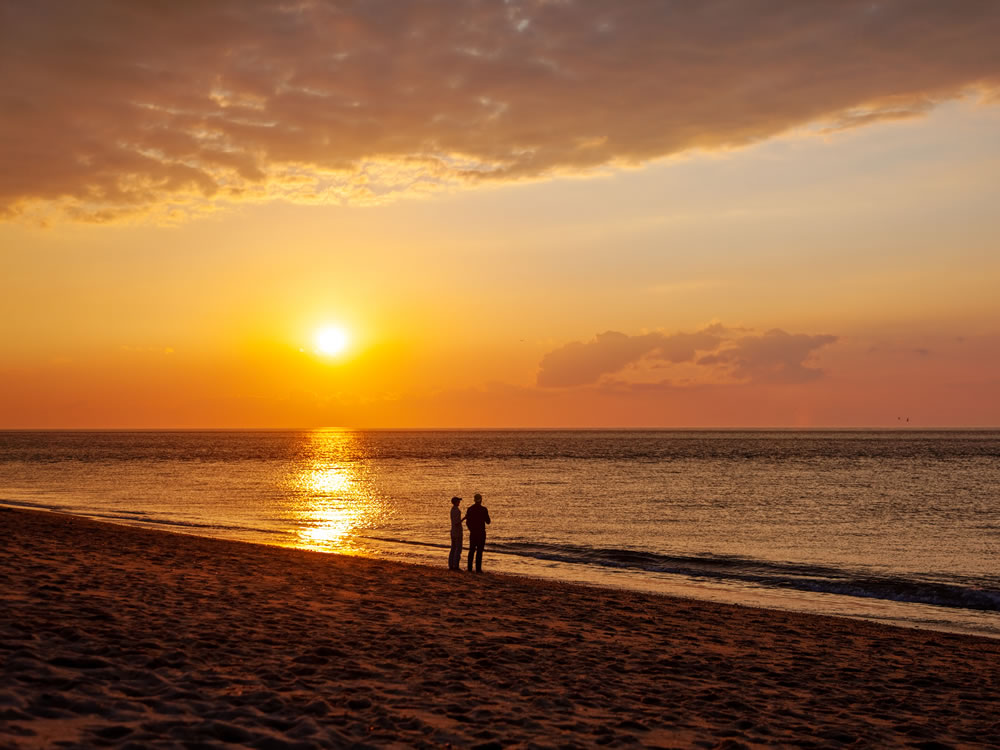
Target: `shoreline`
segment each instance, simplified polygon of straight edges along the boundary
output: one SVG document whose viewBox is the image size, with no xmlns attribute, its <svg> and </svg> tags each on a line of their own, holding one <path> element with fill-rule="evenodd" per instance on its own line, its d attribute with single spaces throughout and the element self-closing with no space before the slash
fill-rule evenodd
<svg viewBox="0 0 1000 750">
<path fill-rule="evenodd" d="M 35 748 L 65 741 L 71 746 L 171 747 L 188 743 L 266 748 L 343 746 L 482 747 L 556 746 L 749 747 L 790 744 L 900 746 L 986 747 L 1000 735 L 1000 642 L 987 637 L 905 628 L 846 618 L 739 606 L 491 573 L 478 576 L 418 565 L 213 538 L 99 521 L 63 513 L 2 508 L 0 640 L 4 661 L 0 705 L 0 747 Z"/>
<path fill-rule="evenodd" d="M 710 602 L 723 605 L 855 620 L 923 631 L 985 637 L 1000 641 L 1000 619 L 995 623 L 973 620 L 976 614 L 993 615 L 992 611 L 969 607 L 954 607 L 924 600 L 847 594 L 837 590 L 783 588 L 748 590 L 710 579 L 687 580 L 682 574 L 671 580 L 646 579 L 626 569 L 600 568 L 596 578 L 593 570 L 579 571 L 571 560 L 561 560 L 557 572 L 546 567 L 529 568 L 520 555 L 508 553 L 494 542 L 488 550 L 490 572 L 514 576 L 680 599 Z M 276 540 L 256 538 L 259 534 L 282 532 L 231 526 L 221 527 L 230 533 L 205 533 L 220 527 L 187 522 L 74 511 L 70 506 L 22 502 L 0 499 L 0 508 L 55 513 L 117 526 L 287 549 L 307 550 L 326 554 L 356 556 L 436 569 L 439 558 L 446 559 L 448 545 L 441 543 L 411 542 L 408 549 L 400 555 L 400 540 L 363 537 L 364 541 L 377 543 L 375 550 L 349 549 L 335 550 Z M 435 549 L 439 554 L 435 556 L 411 554 L 413 549 Z"/>
</svg>

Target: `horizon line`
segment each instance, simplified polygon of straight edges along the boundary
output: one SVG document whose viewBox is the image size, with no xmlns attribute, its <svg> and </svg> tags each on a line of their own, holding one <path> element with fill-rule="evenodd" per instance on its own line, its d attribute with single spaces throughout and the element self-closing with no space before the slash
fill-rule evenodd
<svg viewBox="0 0 1000 750">
<path fill-rule="evenodd" d="M 429 426 L 413 427 L 360 427 L 348 426 L 294 427 L 229 427 L 225 426 L 203 427 L 181 426 L 146 427 L 125 426 L 99 427 L 0 427 L 0 433 L 5 432 L 302 432 L 325 431 L 362 432 L 587 432 L 702 432 L 725 431 L 729 432 L 776 431 L 793 432 L 826 431 L 831 432 L 870 431 L 893 432 L 962 431 L 1000 431 L 1000 425 L 918 425 L 909 426 L 887 425 L 847 426 L 824 425 L 802 426 L 775 425 L 771 426 L 595 426 L 586 427 L 574 426 L 488 426 L 466 427 Z"/>
</svg>

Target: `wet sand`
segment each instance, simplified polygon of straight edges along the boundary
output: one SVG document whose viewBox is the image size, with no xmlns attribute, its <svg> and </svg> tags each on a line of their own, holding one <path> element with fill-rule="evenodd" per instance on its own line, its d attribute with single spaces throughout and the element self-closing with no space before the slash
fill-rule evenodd
<svg viewBox="0 0 1000 750">
<path fill-rule="evenodd" d="M 445 563 L 433 568 L 201 538 L 100 523 L 56 514 L 0 509 L 0 748 L 80 747 L 279 748 L 352 747 L 805 747 L 982 747 L 1000 743 L 1000 641 L 831 618 L 737 607 L 489 574 L 451 573 Z"/>
</svg>

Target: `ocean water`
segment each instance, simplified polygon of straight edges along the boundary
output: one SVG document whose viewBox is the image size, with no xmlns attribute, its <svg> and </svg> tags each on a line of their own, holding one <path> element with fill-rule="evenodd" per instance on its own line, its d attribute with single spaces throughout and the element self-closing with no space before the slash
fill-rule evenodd
<svg viewBox="0 0 1000 750">
<path fill-rule="evenodd" d="M 576 431 L 0 432 L 0 505 L 41 508 L 179 532 L 436 565 L 447 573 L 450 497 L 482 493 L 491 514 L 484 568 L 491 570 L 756 606 L 856 617 L 916 627 L 1000 636 L 1000 431 Z"/>
</svg>

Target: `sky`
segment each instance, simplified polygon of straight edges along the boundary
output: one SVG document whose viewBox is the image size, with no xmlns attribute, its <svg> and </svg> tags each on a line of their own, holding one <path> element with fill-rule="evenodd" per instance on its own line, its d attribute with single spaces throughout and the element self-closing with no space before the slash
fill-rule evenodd
<svg viewBox="0 0 1000 750">
<path fill-rule="evenodd" d="M 125 0 L 0 2 L 0 429 L 45 428 L 1000 427 L 1000 2 L 729 0 L 699 2 L 518 0 L 167 3 Z"/>
</svg>

